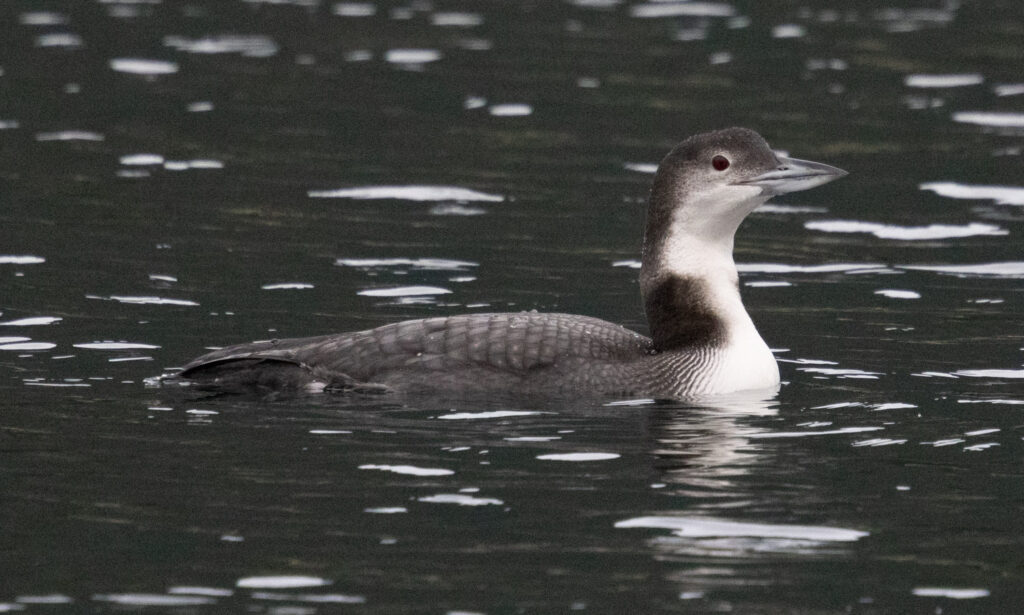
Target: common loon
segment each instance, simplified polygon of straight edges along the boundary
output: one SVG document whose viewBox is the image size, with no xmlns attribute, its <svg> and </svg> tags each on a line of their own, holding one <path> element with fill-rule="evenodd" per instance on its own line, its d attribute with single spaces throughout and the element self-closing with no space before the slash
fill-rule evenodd
<svg viewBox="0 0 1024 615">
<path fill-rule="evenodd" d="M 660 162 L 650 194 L 639 281 L 651 338 L 597 318 L 569 314 L 526 312 L 459 315 L 404 321 L 358 332 L 240 344 L 214 351 L 188 362 L 174 378 L 213 391 L 276 393 L 282 391 L 396 391 L 505 392 L 516 394 L 595 394 L 687 399 L 757 389 L 777 389 L 780 380 L 776 361 L 742 305 L 733 253 L 734 234 L 744 218 L 772 196 L 812 188 L 846 175 L 846 171 L 824 164 L 785 157 L 774 153 L 760 135 L 746 128 L 731 128 L 692 136 L 679 144 Z"/>
</svg>

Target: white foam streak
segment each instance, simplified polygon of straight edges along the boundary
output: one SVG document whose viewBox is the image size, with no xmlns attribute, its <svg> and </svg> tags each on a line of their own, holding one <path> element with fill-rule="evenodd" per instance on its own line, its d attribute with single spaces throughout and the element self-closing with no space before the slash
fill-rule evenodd
<svg viewBox="0 0 1024 615">
<path fill-rule="evenodd" d="M 615 523 L 615 528 L 643 528 L 668 529 L 678 536 L 691 538 L 730 537 L 780 538 L 821 542 L 852 542 L 869 535 L 869 533 L 850 529 L 814 526 L 752 523 L 722 520 L 712 518 L 657 516 L 649 516 L 624 520 Z"/>
<path fill-rule="evenodd" d="M 116 342 L 104 341 L 106 342 L 94 342 L 90 343 L 74 344 L 73 347 L 84 349 L 107 350 L 151 349 L 157 349 L 161 346 L 140 343 Z"/>
<path fill-rule="evenodd" d="M 538 455 L 536 458 L 540 460 L 578 462 L 603 461 L 620 458 L 622 456 L 614 453 L 594 452 L 578 452 L 576 453 L 566 453 L 546 454 Z"/>
<path fill-rule="evenodd" d="M 1016 379 L 1024 379 L 1024 369 L 971 369 L 967 370 L 959 370 L 952 373 L 957 376 L 985 378 Z"/>
<path fill-rule="evenodd" d="M 442 59 L 442 55 L 440 51 L 432 49 L 393 49 L 387 51 L 385 57 L 386 61 L 390 63 L 401 64 L 420 64 L 434 62 Z"/>
<path fill-rule="evenodd" d="M 874 291 L 874 294 L 896 299 L 917 299 L 921 298 L 920 293 L 911 290 L 889 289 L 882 289 Z"/>
<path fill-rule="evenodd" d="M 40 316 L 36 317 L 30 317 L 3 322 L 0 322 L 0 326 L 34 326 L 49 325 L 64 320 L 60 317 L 44 316 Z"/>
<path fill-rule="evenodd" d="M 526 411 L 501 410 L 497 411 L 492 411 L 473 413 L 469 413 L 463 412 L 440 415 L 436 418 L 443 420 L 473 420 L 502 418 L 542 414 L 541 412 L 535 411 Z"/>
<path fill-rule="evenodd" d="M 904 83 L 907 87 L 924 88 L 942 88 L 963 87 L 983 84 L 984 78 L 981 74 L 973 73 L 968 74 L 915 74 L 909 75 L 905 78 Z"/>
<path fill-rule="evenodd" d="M 419 258 L 415 259 L 403 258 L 384 258 L 380 259 L 368 258 L 340 258 L 335 261 L 335 265 L 359 268 L 373 268 L 407 266 L 422 270 L 443 271 L 462 271 L 470 267 L 478 267 L 478 263 L 451 259 L 431 258 Z"/>
<path fill-rule="evenodd" d="M 884 269 L 885 265 L 874 263 L 845 263 L 814 265 L 795 265 L 771 263 L 749 263 L 747 264 L 737 264 L 737 271 L 744 273 L 834 273 L 847 273 L 862 272 L 871 270 Z"/>
<path fill-rule="evenodd" d="M 455 474 L 452 470 L 437 468 L 425 468 L 408 465 L 383 465 L 367 464 L 358 466 L 358 469 L 365 470 L 380 470 L 399 474 L 417 476 L 445 476 Z"/>
<path fill-rule="evenodd" d="M 459 187 L 446 186 L 411 185 L 401 186 L 372 186 L 358 187 L 334 190 L 308 190 L 308 196 L 312 198 L 343 198 L 363 200 L 368 199 L 384 199 L 405 200 L 421 202 L 439 202 L 443 201 L 466 202 L 501 202 L 505 200 L 504 196 L 485 193 Z"/>
<path fill-rule="evenodd" d="M 449 294 L 453 291 L 444 288 L 428 286 L 407 286 L 405 287 L 381 288 L 360 291 L 356 294 L 363 296 L 378 297 L 400 297 L 429 296 Z"/>
<path fill-rule="evenodd" d="M 110 60 L 109 65 L 113 71 L 142 75 L 163 75 L 177 73 L 179 69 L 178 63 L 173 62 L 149 59 L 129 58 L 118 58 Z"/>
<path fill-rule="evenodd" d="M 462 494 L 438 494 L 434 495 L 417 498 L 418 502 L 432 503 L 455 504 L 463 506 L 475 506 L 498 505 L 505 504 L 502 500 L 491 498 L 482 498 L 470 496 Z"/>
<path fill-rule="evenodd" d="M 994 112 L 958 112 L 953 114 L 952 118 L 955 122 L 1003 128 L 1024 128 L 1024 113 Z"/>
<path fill-rule="evenodd" d="M 931 240 L 966 237 L 984 235 L 1000 236 L 1007 235 L 1008 231 L 994 225 L 978 223 L 971 223 L 967 225 L 949 225 L 935 224 L 926 226 L 908 227 L 858 221 L 838 220 L 805 222 L 804 228 L 833 233 L 869 233 L 879 238 L 909 241 Z"/>
<path fill-rule="evenodd" d="M 187 300 L 149 296 L 112 296 L 108 299 L 127 304 L 146 305 L 166 305 L 189 306 L 198 306 L 199 304 L 195 302 Z"/>
<path fill-rule="evenodd" d="M 248 57 L 269 57 L 275 55 L 280 47 L 270 37 L 259 35 L 246 36 L 225 34 L 192 39 L 181 36 L 168 36 L 164 38 L 163 44 L 182 52 L 193 54 L 213 54 L 236 53 Z"/>
<path fill-rule="evenodd" d="M 331 584 L 333 581 L 318 577 L 294 575 L 284 575 L 280 576 L 262 576 L 246 577 L 239 579 L 236 583 L 236 587 L 243 588 L 268 589 L 280 589 L 323 586 Z"/>
<path fill-rule="evenodd" d="M 1001 205 L 1019 205 L 1024 206 L 1024 187 L 989 185 L 973 185 L 954 182 L 930 182 L 919 185 L 919 189 L 932 191 L 940 196 L 957 199 L 992 200 Z"/>
<path fill-rule="evenodd" d="M 45 263 L 46 259 L 38 256 L 24 255 L 0 255 L 0 264 L 16 264 L 20 265 L 35 264 Z"/>
<path fill-rule="evenodd" d="M 1024 277 L 1024 262 L 997 262 L 993 263 L 966 265 L 898 265 L 899 269 L 922 271 L 929 271 L 960 276 L 985 276 L 1008 277 Z"/>
<path fill-rule="evenodd" d="M 913 596 L 926 597 L 940 597 L 954 599 L 971 599 L 987 597 L 990 595 L 990 591 L 986 589 L 951 588 L 933 587 L 919 587 L 912 590 Z"/>
<path fill-rule="evenodd" d="M 731 4 L 712 2 L 652 2 L 633 5 L 630 9 L 630 16 L 638 18 L 656 18 L 686 16 L 691 17 L 732 17 L 735 13 L 735 9 Z"/>
<path fill-rule="evenodd" d="M 124 594 L 97 594 L 92 596 L 93 601 L 108 602 L 120 605 L 141 606 L 154 606 L 177 607 L 207 605 L 216 603 L 215 599 L 207 597 L 137 593 L 128 593 Z"/>
<path fill-rule="evenodd" d="M 867 432 L 882 430 L 884 427 L 848 427 L 830 430 L 788 432 L 769 432 L 750 434 L 747 437 L 755 439 L 797 438 L 803 437 L 829 435 L 836 435 Z"/>
</svg>

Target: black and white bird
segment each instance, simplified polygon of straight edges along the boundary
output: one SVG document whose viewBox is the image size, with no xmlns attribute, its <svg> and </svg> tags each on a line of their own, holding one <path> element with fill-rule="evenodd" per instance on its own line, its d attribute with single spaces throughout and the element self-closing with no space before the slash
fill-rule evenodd
<svg viewBox="0 0 1024 615">
<path fill-rule="evenodd" d="M 517 393 L 533 395 L 596 394 L 684 399 L 779 387 L 779 372 L 775 358 L 756 329 L 741 300 L 733 249 L 735 231 L 746 216 L 774 195 L 814 188 L 847 174 L 841 168 L 777 155 L 760 135 L 750 129 L 732 128 L 693 136 L 678 144 L 660 163 L 651 189 L 642 252 L 640 286 L 651 337 L 599 319 L 578 315 L 533 312 L 456 315 L 405 321 L 357 332 L 241 344 L 210 352 L 187 363 L 172 379 L 193 384 L 205 390 L 269 393 L 284 391 L 426 391 Z"/>
</svg>

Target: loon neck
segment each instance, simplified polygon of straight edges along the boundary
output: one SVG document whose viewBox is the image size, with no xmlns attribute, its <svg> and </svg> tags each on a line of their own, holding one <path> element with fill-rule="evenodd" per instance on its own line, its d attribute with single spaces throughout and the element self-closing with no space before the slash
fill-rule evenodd
<svg viewBox="0 0 1024 615">
<path fill-rule="evenodd" d="M 732 255 L 733 237 L 706 240 L 682 233 L 674 233 L 657 242 L 645 240 L 640 278 L 641 290 L 654 348 L 660 352 L 702 347 L 722 347 L 757 334 L 753 324 L 742 303 L 739 291 L 738 274 Z"/>
</svg>

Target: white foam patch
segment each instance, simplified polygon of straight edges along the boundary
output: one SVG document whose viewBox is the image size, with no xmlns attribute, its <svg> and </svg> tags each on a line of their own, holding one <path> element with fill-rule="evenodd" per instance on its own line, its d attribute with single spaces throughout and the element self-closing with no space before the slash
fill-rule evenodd
<svg viewBox="0 0 1024 615">
<path fill-rule="evenodd" d="M 994 87 L 993 90 L 997 96 L 1003 97 L 1006 96 L 1015 96 L 1024 94 L 1024 83 L 1018 84 L 1001 84 Z"/>
<path fill-rule="evenodd" d="M 957 199 L 992 200 L 998 204 L 1009 205 L 1024 205 L 1024 187 L 989 185 L 975 185 L 952 182 L 930 182 L 918 185 L 921 190 L 930 190 L 941 196 Z"/>
<path fill-rule="evenodd" d="M 960 370 L 953 372 L 954 375 L 964 377 L 989 378 L 1012 379 L 1024 379 L 1024 369 L 970 369 L 968 370 Z"/>
<path fill-rule="evenodd" d="M 815 526 L 751 523 L 696 517 L 648 516 L 624 520 L 615 523 L 615 528 L 638 528 L 669 529 L 677 536 L 693 538 L 732 537 L 777 538 L 820 542 L 851 542 L 870 535 L 866 532 L 850 529 Z"/>
<path fill-rule="evenodd" d="M 95 342 L 78 344 L 74 344 L 73 347 L 84 349 L 107 350 L 153 349 L 157 349 L 161 346 L 140 343 L 120 342 L 105 341 L 103 342 Z"/>
<path fill-rule="evenodd" d="M 875 411 L 884 411 L 902 409 L 913 409 L 918 407 L 917 405 L 900 402 L 890 402 L 888 403 L 877 404 L 870 406 L 870 410 Z"/>
<path fill-rule="evenodd" d="M 560 440 L 562 436 L 521 436 L 519 437 L 505 437 L 504 440 L 512 442 L 547 442 Z"/>
<path fill-rule="evenodd" d="M 121 165 L 132 166 L 139 166 L 162 165 L 165 159 L 161 155 L 145 153 L 139 153 L 122 156 L 119 161 Z"/>
<path fill-rule="evenodd" d="M 493 105 L 488 110 L 491 115 L 497 117 L 519 117 L 531 115 L 533 112 L 533 106 L 523 103 L 506 103 Z"/>
<path fill-rule="evenodd" d="M 186 300 L 153 296 L 115 296 L 109 296 L 109 299 L 122 303 L 140 305 L 166 305 L 189 306 L 198 306 L 199 304 L 190 300 Z"/>
<path fill-rule="evenodd" d="M 45 263 L 46 259 L 38 256 L 24 255 L 0 255 L 0 264 L 16 264 L 20 265 L 35 264 Z"/>
<path fill-rule="evenodd" d="M 857 447 L 876 447 L 898 445 L 906 444 L 907 439 L 873 438 L 855 442 L 850 446 Z"/>
<path fill-rule="evenodd" d="M 607 407 L 630 406 L 640 406 L 651 405 L 658 402 L 652 398 L 639 398 L 635 399 L 629 399 L 610 402 L 602 404 Z"/>
<path fill-rule="evenodd" d="M 35 40 L 35 45 L 42 48 L 59 47 L 73 48 L 82 46 L 84 42 L 80 35 L 70 33 L 52 33 L 38 36 Z"/>
<path fill-rule="evenodd" d="M 885 269 L 885 265 L 874 263 L 844 263 L 813 265 L 796 265 L 772 263 L 747 263 L 745 264 L 737 264 L 737 270 L 742 273 L 769 273 L 773 274 L 792 273 L 857 273 Z"/>
<path fill-rule="evenodd" d="M 266 284 L 261 286 L 261 289 L 266 290 L 285 290 L 308 289 L 314 288 L 313 284 L 297 282 L 288 282 L 286 283 L 280 283 Z"/>
<path fill-rule="evenodd" d="M 453 475 L 454 471 L 446 469 L 436 468 L 426 468 L 408 465 L 383 465 L 367 464 L 358 466 L 358 469 L 365 470 L 377 470 L 390 472 L 398 474 L 417 476 L 444 476 Z"/>
<path fill-rule="evenodd" d="M 15 601 L 22 604 L 70 604 L 75 601 L 72 597 L 61 594 L 48 594 L 46 595 L 30 595 L 18 596 Z"/>
<path fill-rule="evenodd" d="M 218 160 L 204 159 L 197 159 L 185 161 L 168 160 L 163 163 L 164 169 L 172 171 L 184 171 L 192 169 L 220 169 L 224 168 L 224 163 Z"/>
<path fill-rule="evenodd" d="M 19 14 L 19 21 L 22 25 L 39 26 L 54 26 L 67 24 L 69 20 L 67 16 L 60 13 L 45 11 L 32 11 Z"/>
<path fill-rule="evenodd" d="M 353 432 L 349 430 L 343 430 L 321 429 L 311 429 L 308 433 L 316 435 L 335 435 L 352 434 Z"/>
<path fill-rule="evenodd" d="M 798 368 L 798 371 L 824 375 L 822 376 L 834 376 L 840 379 L 877 379 L 882 373 L 864 371 L 855 369 L 829 368 Z"/>
<path fill-rule="evenodd" d="M 781 24 L 772 28 L 771 33 L 773 38 L 783 39 L 792 38 L 800 38 L 806 35 L 806 29 L 804 26 L 797 24 Z"/>
<path fill-rule="evenodd" d="M 962 404 L 984 404 L 1007 405 L 1024 405 L 1024 400 L 1010 399 L 961 399 L 956 402 Z"/>
<path fill-rule="evenodd" d="M 444 201 L 467 202 L 504 202 L 505 196 L 490 194 L 454 186 L 403 185 L 393 186 L 370 186 L 321 191 L 315 190 L 308 191 L 308 196 L 312 198 L 343 198 L 364 200 L 369 199 L 383 199 L 406 200 L 421 202 L 428 201 L 433 202 Z"/>
<path fill-rule="evenodd" d="M 385 258 L 381 259 L 367 258 L 340 258 L 335 261 L 335 265 L 359 268 L 375 268 L 409 266 L 417 269 L 426 270 L 451 271 L 461 271 L 471 267 L 478 267 L 478 263 L 451 259 L 431 258 L 419 258 L 415 259 L 403 258 Z"/>
<path fill-rule="evenodd" d="M 107 602 L 120 605 L 137 606 L 150 606 L 179 607 L 215 604 L 216 600 L 209 597 L 137 593 L 124 593 L 122 594 L 97 594 L 92 596 L 92 601 Z"/>
<path fill-rule="evenodd" d="M 891 289 L 882 289 L 874 291 L 874 294 L 883 296 L 888 298 L 899 299 L 920 299 L 921 297 L 920 293 L 911 290 Z"/>
<path fill-rule="evenodd" d="M 241 578 L 236 581 L 236 587 L 242 588 L 263 589 L 280 589 L 310 587 L 317 587 L 331 584 L 333 581 L 318 577 L 295 575 L 282 575 L 278 576 L 257 576 Z"/>
<path fill-rule="evenodd" d="M 444 288 L 428 286 L 408 286 L 400 287 L 371 289 L 360 291 L 356 294 L 363 296 L 378 297 L 399 297 L 422 296 L 430 296 L 447 294 L 451 294 L 453 291 Z"/>
<path fill-rule="evenodd" d="M 434 62 L 439 60 L 443 57 L 440 51 L 433 49 L 393 49 L 387 51 L 385 55 L 386 62 L 400 64 L 420 64 Z"/>
<path fill-rule="evenodd" d="M 106 140 L 104 135 L 95 132 L 78 130 L 68 130 L 55 132 L 37 133 L 34 138 L 40 142 L 63 141 L 93 141 L 98 142 Z"/>
<path fill-rule="evenodd" d="M 333 6 L 333 14 L 344 17 L 370 17 L 376 14 L 377 10 L 373 3 L 361 2 L 339 2 Z"/>
<path fill-rule="evenodd" d="M 579 462 L 602 461 L 620 458 L 621 454 L 598 452 L 579 452 L 575 453 L 563 453 L 538 455 L 536 458 L 540 460 Z"/>
<path fill-rule="evenodd" d="M 175 586 L 168 589 L 168 594 L 185 594 L 216 597 L 229 597 L 233 595 L 234 591 L 230 589 L 198 586 Z"/>
<path fill-rule="evenodd" d="M 436 12 L 431 17 L 431 21 L 432 25 L 444 27 L 475 27 L 483 24 L 484 20 L 481 14 L 464 12 Z"/>
<path fill-rule="evenodd" d="M 917 587 L 912 590 L 913 596 L 926 597 L 940 597 L 954 599 L 972 599 L 988 597 L 990 595 L 990 591 L 986 589 L 930 587 Z"/>
<path fill-rule="evenodd" d="M 689 17 L 732 17 L 735 13 L 735 9 L 731 4 L 716 2 L 670 2 L 652 2 L 633 5 L 630 9 L 630 16 L 638 18 L 659 18 L 684 16 Z"/>
<path fill-rule="evenodd" d="M 398 514 L 407 513 L 408 509 L 405 507 L 377 507 L 375 508 L 368 508 L 364 509 L 364 513 L 379 514 Z"/>
<path fill-rule="evenodd" d="M 498 411 L 492 411 L 472 413 L 463 412 L 451 413 L 437 416 L 436 419 L 447 420 L 480 420 L 512 417 L 534 415 L 542 414 L 542 412 L 536 411 L 524 411 L 500 410 Z"/>
<path fill-rule="evenodd" d="M 862 427 L 848 427 L 829 430 L 807 431 L 783 432 L 769 432 L 749 434 L 747 437 L 756 439 L 796 438 L 816 436 L 835 435 L 876 431 L 884 429 L 884 427 L 868 426 Z"/>
<path fill-rule="evenodd" d="M 650 174 L 656 173 L 659 165 L 654 163 L 637 163 L 627 162 L 623 164 L 623 168 L 627 170 L 641 173 Z"/>
<path fill-rule="evenodd" d="M 417 498 L 417 501 L 428 503 L 457 504 L 463 506 L 476 506 L 499 505 L 505 504 L 502 500 L 491 498 L 484 498 L 471 496 L 463 494 L 438 494 Z"/>
<path fill-rule="evenodd" d="M 758 288 L 781 287 L 788 287 L 792 286 L 792 283 L 785 281 L 750 281 L 743 284 L 748 287 Z"/>
<path fill-rule="evenodd" d="M 915 74 L 909 75 L 905 78 L 904 83 L 907 87 L 922 88 L 942 88 L 963 87 L 983 84 L 984 78 L 981 74 L 973 73 L 967 74 Z"/>
<path fill-rule="evenodd" d="M 985 429 L 975 430 L 964 433 L 964 436 L 972 437 L 1000 432 L 1002 430 L 999 428 L 987 428 Z"/>
<path fill-rule="evenodd" d="M 225 54 L 234 53 L 249 57 L 270 57 L 277 54 L 279 47 L 272 38 L 262 35 L 231 35 L 225 34 L 192 39 L 180 36 L 168 36 L 164 38 L 163 44 L 181 52 L 195 54 Z"/>
<path fill-rule="evenodd" d="M 365 597 L 361 596 L 338 594 L 301 594 L 287 593 L 253 592 L 250 597 L 259 600 L 284 601 L 294 601 L 312 603 L 362 604 L 366 601 Z M 295 612 L 292 610 L 288 610 L 284 612 Z"/>
<path fill-rule="evenodd" d="M 926 226 L 908 227 L 858 221 L 839 220 L 810 221 L 804 224 L 807 229 L 833 233 L 869 233 L 879 238 L 886 239 L 895 239 L 907 241 L 932 240 L 987 235 L 1001 236 L 1008 235 L 1008 231 L 994 225 L 979 223 L 971 223 L 967 225 L 949 225 L 935 224 Z"/>
<path fill-rule="evenodd" d="M 28 337 L 12 336 L 0 336 L 0 344 L 20 343 L 21 342 L 29 341 L 32 339 Z"/>
<path fill-rule="evenodd" d="M 898 265 L 900 269 L 923 271 L 929 271 L 960 276 L 985 276 L 1008 277 L 1024 277 L 1024 262 L 999 262 L 995 263 L 968 265 Z"/>
<path fill-rule="evenodd" d="M 1002 128 L 1024 128 L 1024 113 L 996 112 L 955 112 L 952 117 L 953 121 L 963 123 Z"/>
<path fill-rule="evenodd" d="M 174 62 L 150 59 L 132 58 L 117 58 L 110 60 L 109 65 L 112 70 L 131 74 L 148 75 L 163 75 L 177 73 L 179 69 L 178 64 Z"/>
<path fill-rule="evenodd" d="M 0 350 L 9 351 L 21 351 L 48 350 L 56 347 L 56 344 L 47 342 L 35 342 L 30 341 L 26 342 L 0 343 Z"/>
<path fill-rule="evenodd" d="M 64 320 L 60 317 L 44 316 L 39 316 L 35 317 L 28 317 L 4 322 L 0 322 L 0 326 L 37 326 L 48 325 Z"/>
</svg>

